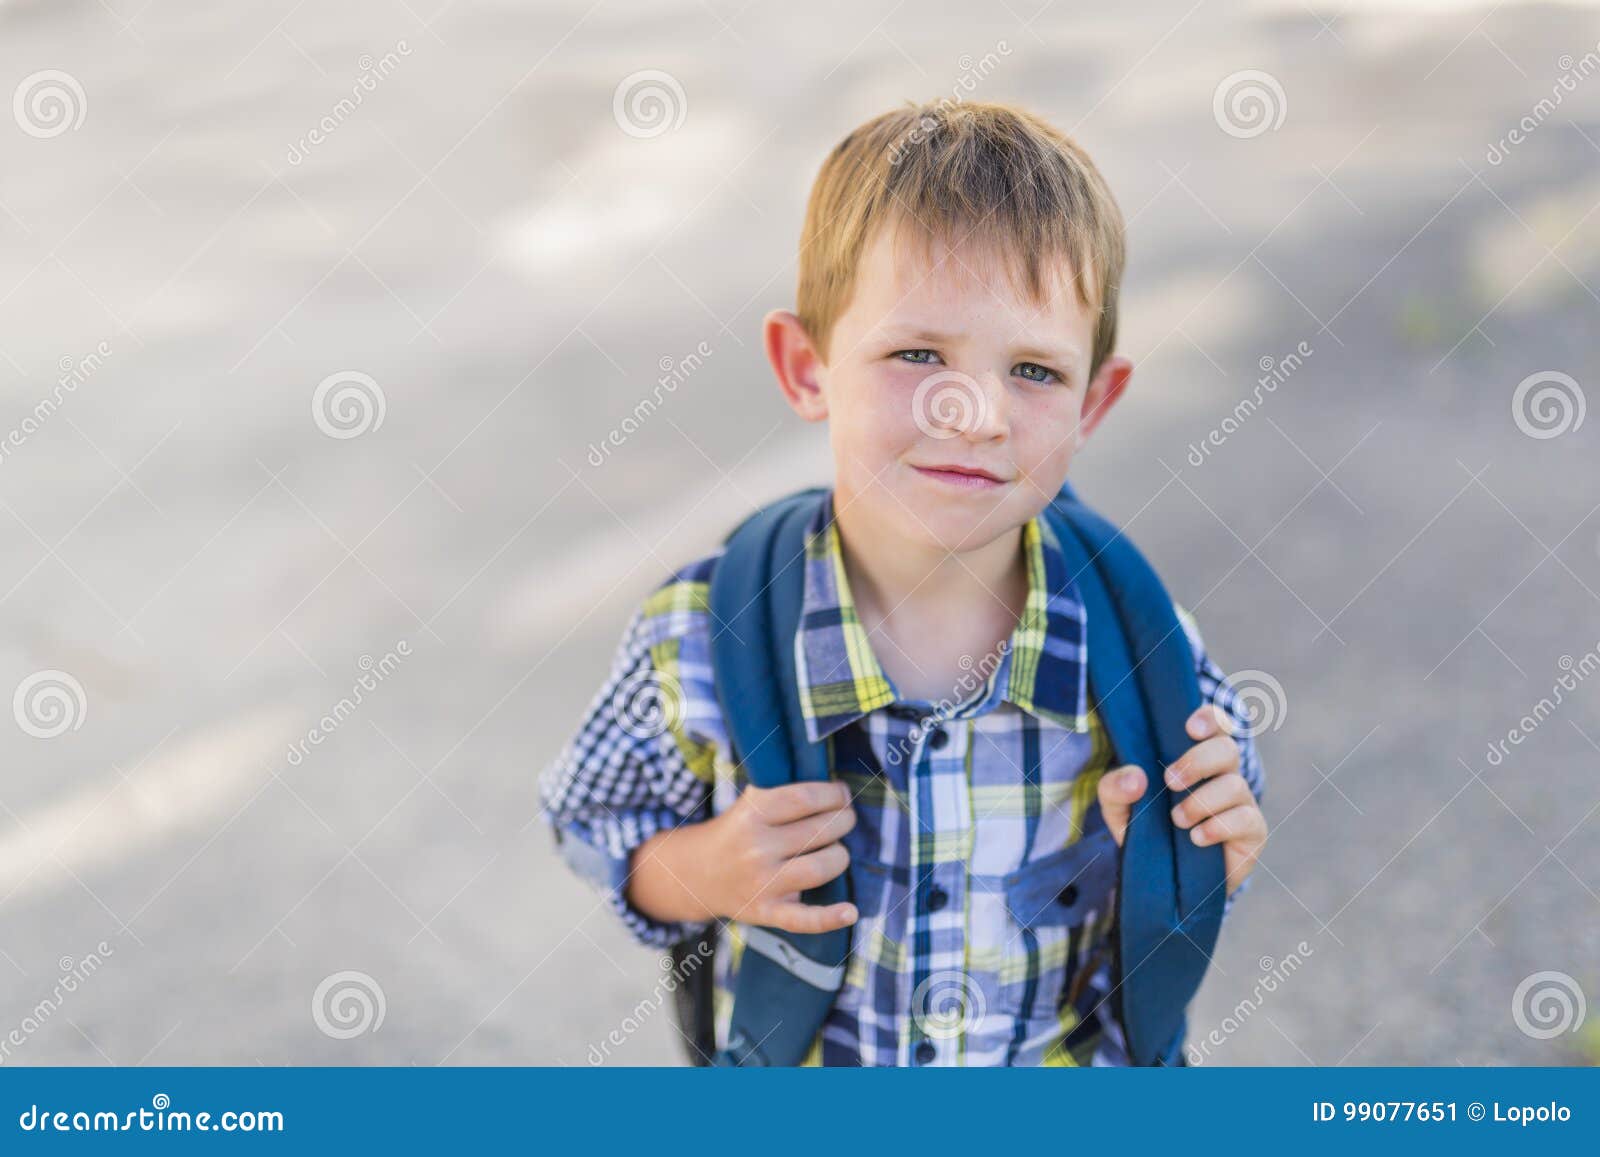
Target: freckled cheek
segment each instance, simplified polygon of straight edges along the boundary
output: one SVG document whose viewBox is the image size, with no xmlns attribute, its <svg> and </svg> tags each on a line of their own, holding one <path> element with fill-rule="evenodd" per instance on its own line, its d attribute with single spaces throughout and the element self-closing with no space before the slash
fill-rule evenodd
<svg viewBox="0 0 1600 1157">
<path fill-rule="evenodd" d="M 896 452 L 916 442 L 921 435 L 913 416 L 913 388 L 905 388 L 891 376 L 868 384 L 861 394 L 859 409 L 855 416 L 863 440 L 874 444 L 881 450 Z"/>
<path fill-rule="evenodd" d="M 1013 425 L 1017 465 L 1035 478 L 1065 471 L 1076 445 L 1075 431 L 1078 421 L 1078 411 L 1058 406 L 1037 406 L 1023 414 L 1023 420 Z"/>
<path fill-rule="evenodd" d="M 834 445 L 852 465 L 865 471 L 868 477 L 915 445 L 921 435 L 912 419 L 908 400 L 899 396 L 892 383 L 880 381 L 852 383 L 852 390 L 840 398 L 830 416 Z"/>
</svg>

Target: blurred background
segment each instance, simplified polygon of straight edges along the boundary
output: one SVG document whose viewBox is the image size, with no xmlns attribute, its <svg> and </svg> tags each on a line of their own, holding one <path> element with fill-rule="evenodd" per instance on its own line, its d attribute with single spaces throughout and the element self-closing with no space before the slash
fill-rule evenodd
<svg viewBox="0 0 1600 1157">
<path fill-rule="evenodd" d="M 559 2 L 0 0 L 0 419 L 0 689 L 13 707 L 0 732 L 0 1062 L 11 1064 L 588 1064 L 603 1039 L 609 1064 L 678 1063 L 667 1009 L 648 1010 L 659 965 L 559 862 L 537 808 L 535 781 L 578 723 L 637 599 L 758 503 L 828 476 L 826 441 L 784 406 L 758 344 L 760 317 L 791 302 L 805 193 L 826 151 L 855 124 L 908 100 L 1013 100 L 1083 142 L 1110 181 L 1130 226 L 1120 348 L 1138 364 L 1133 389 L 1072 468 L 1081 494 L 1129 529 L 1203 627 L 1213 658 L 1260 689 L 1270 843 L 1190 1017 L 1208 1065 L 1596 1064 L 1600 1040 L 1600 415 L 1585 416 L 1600 381 L 1600 5 L 1398 1 L 968 5 Z M 640 420 L 663 372 L 704 349 L 695 368 Z"/>
</svg>

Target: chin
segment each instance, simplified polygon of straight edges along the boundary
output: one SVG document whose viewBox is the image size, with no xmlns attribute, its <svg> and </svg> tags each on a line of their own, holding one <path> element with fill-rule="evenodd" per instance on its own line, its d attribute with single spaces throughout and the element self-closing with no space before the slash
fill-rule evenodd
<svg viewBox="0 0 1600 1157">
<path fill-rule="evenodd" d="M 914 504 L 907 503 L 917 514 L 920 521 L 911 528 L 916 537 L 947 551 L 964 552 L 982 548 L 1014 530 L 1027 520 L 1011 517 L 1005 507 L 999 504 L 963 501 L 959 499 L 929 500 L 925 497 Z"/>
</svg>

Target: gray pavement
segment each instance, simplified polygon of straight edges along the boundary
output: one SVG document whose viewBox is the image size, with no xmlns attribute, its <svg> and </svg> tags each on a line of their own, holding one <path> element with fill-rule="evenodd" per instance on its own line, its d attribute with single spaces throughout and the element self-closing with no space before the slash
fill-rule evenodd
<svg viewBox="0 0 1600 1157">
<path fill-rule="evenodd" d="M 981 69 L 972 97 L 1023 102 L 1077 135 L 1105 171 L 1131 223 L 1122 348 L 1138 365 L 1132 392 L 1073 467 L 1081 492 L 1132 532 L 1197 618 L 1224 669 L 1270 673 L 1277 726 L 1262 735 L 1272 840 L 1192 1015 L 1215 1064 L 1595 1064 L 1600 1055 L 1600 678 L 1579 682 L 1551 712 L 1523 721 L 1600 643 L 1600 417 L 1579 417 L 1600 388 L 1600 86 L 1595 6 L 1422 4 L 1001 6 L 859 4 L 779 11 L 760 5 L 413 3 L 194 5 L 0 0 L 0 90 L 15 96 L 0 139 L 0 689 L 24 691 L 0 740 L 0 1038 L 14 1064 L 576 1064 L 650 992 L 657 965 L 558 864 L 536 812 L 534 784 L 599 684 L 632 601 L 760 500 L 826 477 L 826 445 L 784 408 L 758 346 L 761 314 L 790 303 L 803 198 L 822 155 L 851 126 L 908 98 L 939 99 Z M 714 353 L 598 467 L 587 456 L 650 392 L 661 363 L 704 342 Z M 613 111 L 618 85 L 646 69 L 667 73 L 671 128 L 630 136 Z M 1257 84 L 1282 122 L 1259 133 L 1214 105 L 1221 84 Z M 664 1013 L 631 1032 L 610 1063 L 675 1062 Z M 1301 341 L 1313 352 L 1241 419 L 1234 408 Z M 1235 1007 L 1293 952 L 1302 966 L 1251 1009 Z"/>
</svg>

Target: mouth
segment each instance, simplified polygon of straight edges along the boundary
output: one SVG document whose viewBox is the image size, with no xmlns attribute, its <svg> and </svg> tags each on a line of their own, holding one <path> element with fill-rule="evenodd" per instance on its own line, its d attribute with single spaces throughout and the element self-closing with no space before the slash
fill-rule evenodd
<svg viewBox="0 0 1600 1157">
<path fill-rule="evenodd" d="M 996 488 L 1007 484 L 1007 480 L 980 468 L 959 465 L 933 466 L 917 466 L 912 467 L 920 474 L 931 479 L 957 488 L 971 490 Z"/>
</svg>

